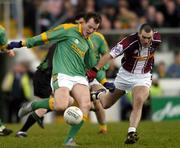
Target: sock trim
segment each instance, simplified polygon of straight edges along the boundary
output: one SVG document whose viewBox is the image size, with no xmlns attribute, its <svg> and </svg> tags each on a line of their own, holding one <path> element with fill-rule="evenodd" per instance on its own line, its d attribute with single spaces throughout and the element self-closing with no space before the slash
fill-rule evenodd
<svg viewBox="0 0 180 148">
<path fill-rule="evenodd" d="M 50 96 L 49 103 L 49 108 L 52 110 L 54 110 L 54 105 L 55 99 L 51 97 Z"/>
<path fill-rule="evenodd" d="M 136 128 L 134 127 L 129 127 L 128 129 L 128 133 L 132 132 L 136 132 Z"/>
</svg>

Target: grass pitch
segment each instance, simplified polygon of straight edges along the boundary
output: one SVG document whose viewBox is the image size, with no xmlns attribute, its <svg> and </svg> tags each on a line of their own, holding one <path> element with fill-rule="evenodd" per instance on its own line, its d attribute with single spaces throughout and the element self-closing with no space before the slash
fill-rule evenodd
<svg viewBox="0 0 180 148">
<path fill-rule="evenodd" d="M 140 139 L 136 144 L 130 145 L 125 145 L 124 140 L 127 133 L 128 122 L 108 123 L 108 134 L 104 135 L 97 135 L 98 129 L 98 124 L 85 123 L 81 130 L 76 138 L 76 142 L 81 145 L 80 148 L 139 148 L 179 148 L 180 140 L 180 121 L 153 122 L 147 121 L 145 122 L 141 122 L 138 131 Z M 27 138 L 15 138 L 15 132 L 22 126 L 19 124 L 14 124 L 6 125 L 10 128 L 14 130 L 14 133 L 9 136 L 5 137 L 0 137 L 0 148 L 62 148 L 66 148 L 62 144 L 68 131 L 69 127 L 66 123 L 57 123 L 55 124 L 49 124 L 45 125 L 45 129 L 41 129 L 36 125 L 31 129 L 29 130 Z"/>
</svg>

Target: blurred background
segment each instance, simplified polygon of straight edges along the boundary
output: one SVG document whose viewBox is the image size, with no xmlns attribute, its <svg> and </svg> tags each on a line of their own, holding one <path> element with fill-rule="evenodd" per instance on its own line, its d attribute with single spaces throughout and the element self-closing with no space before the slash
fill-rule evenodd
<svg viewBox="0 0 180 148">
<path fill-rule="evenodd" d="M 80 12 L 97 12 L 101 14 L 102 19 L 102 23 L 99 31 L 104 34 L 110 48 L 114 46 L 121 38 L 137 31 L 141 24 L 147 22 L 153 25 L 157 31 L 161 32 L 162 38 L 162 44 L 160 50 L 156 53 L 155 60 L 155 66 L 153 70 L 153 84 L 149 98 L 145 104 L 142 118 L 145 120 L 151 120 L 155 121 L 180 119 L 180 0 L 0 0 L 0 23 L 6 30 L 9 40 L 18 40 L 40 34 L 40 33 L 65 22 Z M 31 49 L 16 50 L 17 56 L 14 58 L 8 58 L 5 54 L 0 54 L 0 116 L 4 121 L 9 123 L 20 122 L 17 116 L 17 111 L 23 102 L 31 100 L 33 95 L 32 82 L 33 73 L 40 62 L 46 54 L 48 50 L 48 46 L 42 46 Z M 112 121 L 127 120 L 131 109 L 131 94 L 129 93 L 121 98 L 119 102 L 115 104 L 112 108 L 106 111 L 108 121 Z M 120 65 L 121 56 L 111 63 L 110 69 L 107 72 L 107 78 L 113 81 Z M 91 114 L 91 120 L 96 122 L 93 114 Z M 12 82 L 12 75 L 16 78 Z M 19 81 L 25 78 L 24 82 Z M 53 121 L 51 117 L 49 121 Z"/>
</svg>

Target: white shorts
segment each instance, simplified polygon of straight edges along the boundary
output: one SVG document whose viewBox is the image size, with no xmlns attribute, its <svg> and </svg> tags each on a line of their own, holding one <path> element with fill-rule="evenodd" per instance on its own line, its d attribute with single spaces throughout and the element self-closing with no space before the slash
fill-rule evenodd
<svg viewBox="0 0 180 148">
<path fill-rule="evenodd" d="M 80 84 L 84 85 L 89 86 L 89 84 L 87 78 L 82 76 L 70 76 L 65 74 L 59 73 L 56 75 L 56 78 L 51 78 L 51 86 L 53 91 L 60 87 L 66 87 L 71 91 L 74 85 L 79 84 Z"/>
<path fill-rule="evenodd" d="M 115 79 L 114 83 L 116 87 L 117 88 L 121 90 L 127 91 L 125 90 L 131 90 L 136 86 L 145 86 L 149 88 L 151 87 L 152 80 L 151 79 L 151 73 L 141 74 L 134 74 L 127 71 L 122 67 L 119 69 L 119 71 Z"/>
</svg>

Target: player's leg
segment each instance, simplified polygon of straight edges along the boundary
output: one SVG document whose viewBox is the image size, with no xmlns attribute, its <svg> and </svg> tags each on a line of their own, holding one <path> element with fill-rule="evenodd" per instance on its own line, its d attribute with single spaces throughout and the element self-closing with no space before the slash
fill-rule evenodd
<svg viewBox="0 0 180 148">
<path fill-rule="evenodd" d="M 100 101 L 95 99 L 96 100 L 92 100 L 94 106 L 94 110 L 99 124 L 100 125 L 99 128 L 99 133 L 104 134 L 108 133 L 107 132 L 107 128 L 105 116 L 105 112 L 104 108 L 103 108 L 101 103 Z M 98 84 L 91 85 L 91 89 L 89 90 L 93 91 L 96 91 L 100 89 L 105 89 L 102 85 L 98 83 Z"/>
<path fill-rule="evenodd" d="M 54 98 L 50 97 L 51 98 L 45 98 L 41 100 L 30 102 L 23 105 L 20 109 L 17 116 L 22 117 L 26 115 L 31 112 L 41 108 L 43 108 L 51 111 L 56 110 L 61 110 L 63 111 L 68 107 L 69 103 L 69 96 L 70 98 L 69 89 L 66 87 L 61 87 L 57 89 L 56 88 Z M 64 101 L 63 99 L 64 97 Z"/>
<path fill-rule="evenodd" d="M 43 108 L 49 110 L 63 110 L 63 111 L 68 107 L 69 103 L 69 99 L 70 95 L 69 92 L 72 88 L 73 86 L 72 82 L 68 80 L 69 76 L 63 74 L 60 74 L 53 76 L 54 80 L 52 80 L 52 86 L 55 92 L 54 94 L 54 98 L 43 98 L 42 100 L 34 101 L 24 105 L 19 111 L 19 116 L 22 117 L 31 112 L 38 109 Z"/>
<path fill-rule="evenodd" d="M 99 124 L 99 132 L 97 133 L 102 134 L 106 134 L 107 132 L 107 127 L 106 120 L 105 111 L 103 107 L 102 106 L 102 105 L 99 100 L 94 100 L 93 103 L 95 107 L 95 112 L 97 119 L 97 120 Z"/>
<path fill-rule="evenodd" d="M 137 142 L 138 138 L 137 134 L 136 129 L 137 128 L 141 118 L 142 110 L 144 102 L 146 101 L 149 95 L 149 90 L 152 82 L 151 78 L 151 74 L 149 73 L 145 74 L 135 75 L 133 74 L 129 75 L 129 80 L 133 80 L 131 81 L 132 95 L 132 109 L 129 120 L 130 124 L 128 130 L 127 139 L 126 137 L 125 143 L 128 144 L 132 144 Z"/>
<path fill-rule="evenodd" d="M 21 108 L 18 114 L 21 116 L 25 115 L 24 114 L 28 113 L 28 110 L 30 113 L 33 109 L 34 110 L 41 108 L 44 108 L 49 110 L 50 108 L 50 106 L 48 106 L 54 102 L 54 99 L 52 98 L 50 99 L 49 97 L 52 93 L 51 84 L 50 86 L 51 76 L 51 72 L 46 71 L 42 71 L 38 69 L 35 73 L 33 77 L 33 81 L 34 95 L 42 99 L 44 99 L 39 102 L 37 101 L 37 103 L 32 102 L 29 104 L 36 104 L 33 106 L 34 105 L 29 105 L 29 109 L 27 109 L 27 111 L 22 110 Z M 21 109 L 23 113 L 23 115 L 21 113 Z M 35 100 L 37 100 L 38 99 L 36 97 Z M 26 110 L 26 107 L 25 109 Z"/>
<path fill-rule="evenodd" d="M 129 124 L 127 139 L 125 141 L 126 144 L 131 144 L 135 143 L 138 139 L 138 137 L 136 132 L 136 128 L 137 128 L 141 118 L 142 110 L 144 102 L 146 101 L 149 95 L 149 88 L 145 86 L 137 86 L 133 88 L 132 93 L 133 100 L 132 105 L 133 105 L 131 114 L 130 115 L 130 126 Z"/>
<path fill-rule="evenodd" d="M 120 99 L 121 96 L 125 94 L 125 91 L 121 90 L 116 88 L 113 93 L 109 92 L 107 93 L 103 91 L 104 92 L 100 92 L 96 91 L 98 92 L 93 92 L 91 93 L 91 97 L 95 96 L 96 99 L 99 99 L 104 109 L 108 109 L 109 108 L 115 103 L 116 103 L 116 101 Z"/>
<path fill-rule="evenodd" d="M 12 130 L 5 127 L 0 118 L 0 136 L 6 136 L 12 133 L 13 131 Z"/>
<path fill-rule="evenodd" d="M 77 134 L 82 126 L 84 122 L 85 121 L 86 121 L 88 116 L 91 104 L 90 99 L 90 93 L 88 85 L 87 87 L 88 83 L 87 82 L 87 85 L 78 84 L 74 85 L 74 86 L 71 92 L 72 95 L 77 102 L 79 106 L 80 110 L 81 109 L 83 113 L 83 118 L 82 122 L 77 125 L 73 125 L 70 130 L 64 143 L 66 145 L 71 145 L 71 141 L 74 141 L 74 139 Z"/>
<path fill-rule="evenodd" d="M 16 133 L 16 137 L 21 137 L 19 138 L 25 137 L 29 136 L 27 135 L 27 131 L 37 122 L 40 127 L 43 128 L 44 128 L 43 122 L 43 118 L 44 114 L 48 113 L 47 112 L 47 109 L 39 109 L 35 111 L 30 114 L 27 118 L 27 119 L 21 129 Z"/>
<path fill-rule="evenodd" d="M 43 128 L 44 128 L 43 121 L 43 119 L 44 115 L 49 111 L 46 109 L 38 109 L 34 111 L 29 115 L 22 128 L 16 133 L 16 137 L 21 137 L 19 138 L 26 137 L 28 136 L 27 131 L 37 122 L 40 127 Z M 69 106 L 70 106 L 74 103 L 74 99 L 70 96 L 69 101 Z"/>
<path fill-rule="evenodd" d="M 133 109 L 130 116 L 130 126 L 132 126 L 136 128 L 137 128 L 138 125 L 141 118 L 142 110 L 144 102 L 146 101 L 149 95 L 149 88 L 148 88 L 145 86 L 137 86 L 135 87 L 134 87 L 132 91 L 133 101 Z"/>
</svg>

